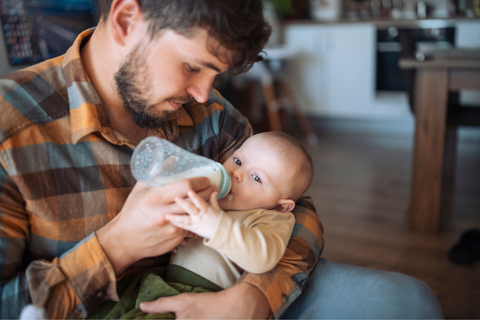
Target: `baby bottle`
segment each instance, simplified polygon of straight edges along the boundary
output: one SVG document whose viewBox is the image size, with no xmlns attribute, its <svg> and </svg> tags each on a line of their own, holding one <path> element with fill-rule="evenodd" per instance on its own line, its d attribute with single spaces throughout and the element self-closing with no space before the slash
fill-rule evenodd
<svg viewBox="0 0 480 320">
<path fill-rule="evenodd" d="M 178 180 L 202 176 L 208 177 L 213 184 L 219 187 L 218 200 L 230 192 L 231 182 L 229 174 L 221 164 L 205 157 L 194 154 L 184 150 L 167 140 L 152 136 L 146 138 L 139 143 L 132 156 L 131 163 L 131 168 L 133 176 L 138 180 L 150 186 L 161 186 Z"/>
</svg>

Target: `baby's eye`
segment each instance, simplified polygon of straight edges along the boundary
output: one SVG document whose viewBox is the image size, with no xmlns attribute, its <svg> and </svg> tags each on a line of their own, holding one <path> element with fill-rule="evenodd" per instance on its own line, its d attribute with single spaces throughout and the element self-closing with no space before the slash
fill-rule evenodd
<svg viewBox="0 0 480 320">
<path fill-rule="evenodd" d="M 256 175 L 254 173 L 252 176 L 255 181 L 261 183 L 262 183 L 261 179 Z"/>
<path fill-rule="evenodd" d="M 235 165 L 236 164 L 239 166 L 243 165 L 242 164 L 240 160 L 236 158 L 234 158 Z"/>
</svg>

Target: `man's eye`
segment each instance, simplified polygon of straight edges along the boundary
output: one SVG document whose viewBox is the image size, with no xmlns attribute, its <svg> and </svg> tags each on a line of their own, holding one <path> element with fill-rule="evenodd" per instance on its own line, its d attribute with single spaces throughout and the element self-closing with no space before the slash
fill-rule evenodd
<svg viewBox="0 0 480 320">
<path fill-rule="evenodd" d="M 252 174 L 253 179 L 257 182 L 261 183 L 262 182 L 260 178 L 258 176 L 254 174 L 253 176 Z"/>
<path fill-rule="evenodd" d="M 234 158 L 235 165 L 236 164 L 239 166 L 243 165 L 242 164 L 240 160 L 236 158 Z"/>
<path fill-rule="evenodd" d="M 188 72 L 198 72 L 199 70 L 194 68 L 189 65 L 186 65 L 186 68 Z"/>
</svg>

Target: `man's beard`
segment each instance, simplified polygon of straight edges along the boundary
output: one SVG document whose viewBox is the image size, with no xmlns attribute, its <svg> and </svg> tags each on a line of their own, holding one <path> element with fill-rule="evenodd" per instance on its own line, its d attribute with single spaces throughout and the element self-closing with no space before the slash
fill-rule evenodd
<svg viewBox="0 0 480 320">
<path fill-rule="evenodd" d="M 148 71 L 145 61 L 145 51 L 138 46 L 127 56 L 126 62 L 124 62 L 114 76 L 117 91 L 121 98 L 125 109 L 130 113 L 135 124 L 142 128 L 155 129 L 161 127 L 168 119 L 173 110 L 164 111 L 161 115 L 155 115 L 147 112 L 149 107 L 147 99 L 150 87 Z M 140 73 L 143 76 L 145 85 L 139 87 L 138 82 Z M 186 98 L 177 100 L 187 100 Z"/>
</svg>

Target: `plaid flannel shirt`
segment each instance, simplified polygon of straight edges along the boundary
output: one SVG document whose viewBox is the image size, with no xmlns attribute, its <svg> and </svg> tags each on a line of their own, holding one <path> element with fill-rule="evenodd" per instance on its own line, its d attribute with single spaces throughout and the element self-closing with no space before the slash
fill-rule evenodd
<svg viewBox="0 0 480 320">
<path fill-rule="evenodd" d="M 95 29 L 82 32 L 66 54 L 3 77 L 0 84 L 0 318 L 17 318 L 24 305 L 31 303 L 44 306 L 51 318 L 84 318 L 107 299 L 118 300 L 115 275 L 112 267 L 96 238 L 95 232 L 118 214 L 135 183 L 129 167 L 131 155 L 135 146 L 117 131 L 110 122 L 101 102 L 82 65 L 79 51 Z M 181 108 L 172 114 L 164 126 L 148 133 L 169 140 L 189 151 L 223 162 L 251 135 L 251 128 L 246 119 L 214 90 L 205 104 L 194 103 Z M 251 283 L 264 293 L 276 317 L 300 294 L 301 288 L 320 256 L 323 243 L 321 223 L 310 204 L 301 200 L 294 212 L 296 224 L 285 256 L 275 269 L 265 274 L 244 274 L 239 281 Z M 165 260 L 158 257 L 142 260 L 129 269 L 134 270 L 156 266 Z"/>
</svg>

